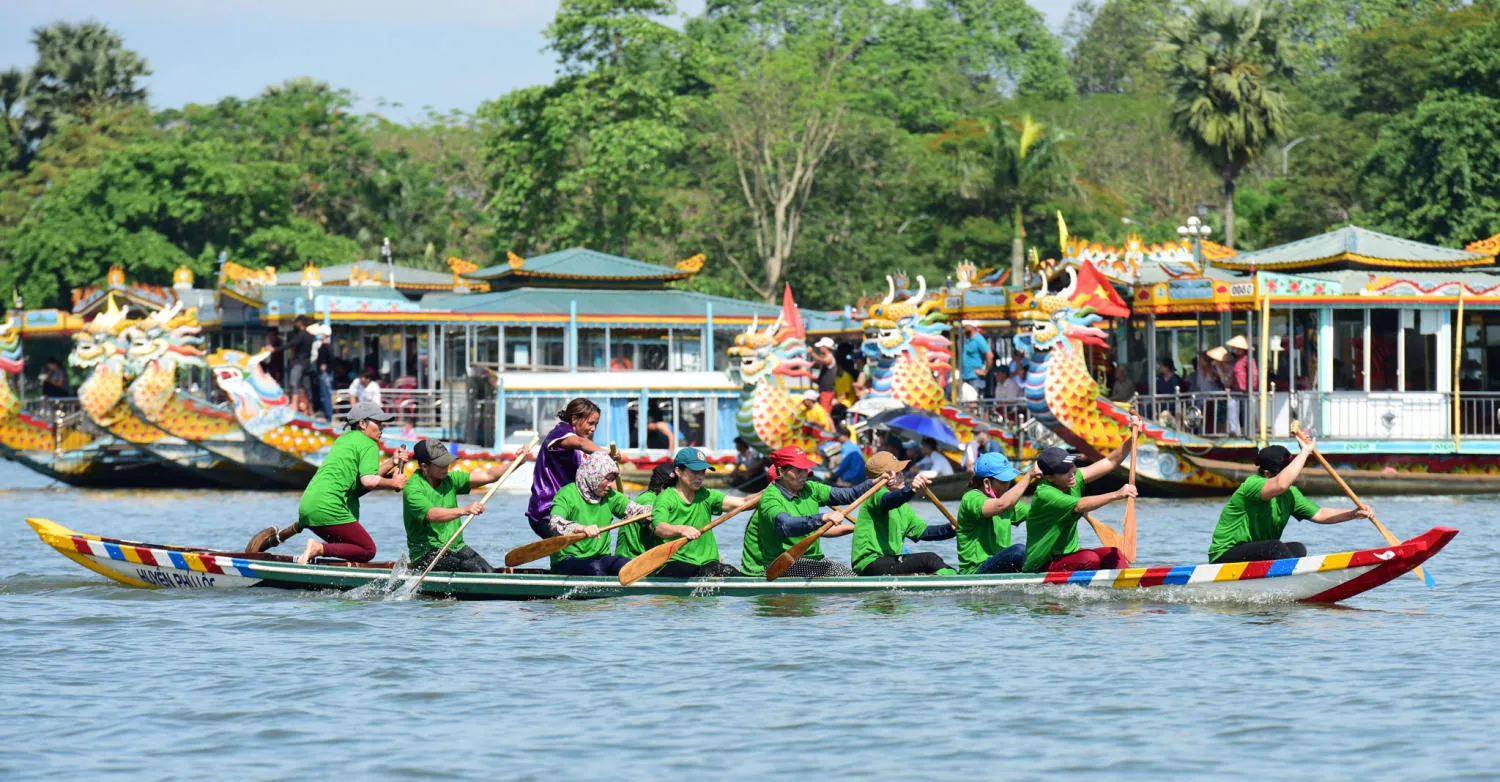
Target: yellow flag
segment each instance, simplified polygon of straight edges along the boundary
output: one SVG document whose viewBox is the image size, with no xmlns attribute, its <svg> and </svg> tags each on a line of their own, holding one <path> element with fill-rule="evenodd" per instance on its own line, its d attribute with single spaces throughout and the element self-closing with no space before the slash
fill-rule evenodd
<svg viewBox="0 0 1500 782">
<path fill-rule="evenodd" d="M 1060 254 L 1065 256 L 1067 249 L 1069 236 L 1067 227 L 1063 216 L 1060 210 L 1057 210 L 1057 217 L 1060 246 Z"/>
</svg>

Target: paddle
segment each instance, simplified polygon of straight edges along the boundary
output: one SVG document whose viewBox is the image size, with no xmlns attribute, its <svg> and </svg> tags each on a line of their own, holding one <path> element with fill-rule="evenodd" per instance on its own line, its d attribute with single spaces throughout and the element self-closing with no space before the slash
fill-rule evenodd
<svg viewBox="0 0 1500 782">
<path fill-rule="evenodd" d="M 934 504 L 947 519 L 952 527 L 956 530 L 958 526 L 957 518 L 954 515 L 946 506 L 931 490 L 929 486 L 924 486 L 922 490 L 928 500 Z"/>
<path fill-rule="evenodd" d="M 1312 454 L 1324 468 L 1332 479 L 1338 484 L 1352 502 L 1357 506 L 1364 506 L 1364 504 L 1351 488 L 1316 448 L 1311 448 Z M 1396 546 L 1402 542 L 1372 514 L 1370 520 L 1389 545 Z M 1417 577 L 1421 578 L 1428 587 L 1435 587 L 1435 580 L 1419 565 L 1413 571 Z"/>
<path fill-rule="evenodd" d="M 1084 519 L 1090 524 L 1099 540 L 1103 546 L 1117 548 L 1124 552 L 1124 542 L 1120 534 L 1107 525 L 1088 514 L 1083 514 Z M 1126 555 L 1127 561 L 1133 561 L 1133 557 Z"/>
<path fill-rule="evenodd" d="M 618 466 L 622 462 L 615 442 L 611 441 L 609 445 L 609 455 Z M 615 485 L 617 490 L 623 493 L 624 491 L 622 478 L 617 468 L 615 479 Z"/>
<path fill-rule="evenodd" d="M 585 533 L 577 532 L 538 540 L 518 547 L 508 552 L 505 557 L 505 567 L 513 567 L 552 555 L 588 537 Z M 651 518 L 651 512 L 629 517 L 599 529 L 599 534 L 604 535 L 611 531 L 629 524 Z"/>
<path fill-rule="evenodd" d="M 684 546 L 689 542 L 686 538 L 678 538 L 659 545 L 634 558 L 622 568 L 619 574 L 619 581 L 622 586 L 627 586 L 654 572 L 665 564 Z M 759 504 L 761 494 L 756 494 L 736 509 L 725 513 L 700 529 L 700 533 L 708 531 L 741 512 L 752 509 Z"/>
<path fill-rule="evenodd" d="M 766 568 L 766 581 L 774 581 L 786 572 L 796 560 L 800 559 L 816 541 L 834 526 L 834 522 L 828 521 L 784 552 Z M 846 518 L 857 510 L 856 509 L 886 484 L 886 480 L 883 475 L 866 491 L 845 508 L 840 511 Z"/>
<path fill-rule="evenodd" d="M 279 530 L 275 527 L 269 527 L 255 534 L 245 548 L 246 553 L 262 553 L 278 545 L 303 531 L 306 527 L 299 521 Z"/>
<path fill-rule="evenodd" d="M 474 517 L 474 513 L 462 517 L 462 522 L 458 530 L 448 539 L 409 589 L 407 594 L 415 594 L 420 588 L 423 582 L 433 569 L 436 564 L 446 553 L 457 538 L 461 536 L 463 532 Z M 530 451 L 540 440 L 540 434 L 518 451 L 514 460 L 490 487 L 480 501 L 481 506 L 487 504 L 495 492 L 525 460 Z"/>
<path fill-rule="evenodd" d="M 1134 561 L 1136 556 L 1136 498 L 1132 496 L 1126 498 L 1123 525 L 1123 545 L 1120 550 L 1127 561 Z M 1136 483 L 1137 461 L 1137 450 L 1139 431 L 1134 429 L 1131 436 L 1129 484 L 1133 487 Z"/>
</svg>

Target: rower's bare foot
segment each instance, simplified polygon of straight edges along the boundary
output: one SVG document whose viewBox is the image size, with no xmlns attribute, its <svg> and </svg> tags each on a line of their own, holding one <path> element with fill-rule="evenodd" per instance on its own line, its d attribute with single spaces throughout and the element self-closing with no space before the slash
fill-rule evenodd
<svg viewBox="0 0 1500 782">
<path fill-rule="evenodd" d="M 303 554 L 295 559 L 296 564 L 306 564 L 316 557 L 321 556 L 324 551 L 323 543 L 319 540 L 315 539 L 311 539 L 307 541 Z"/>
</svg>

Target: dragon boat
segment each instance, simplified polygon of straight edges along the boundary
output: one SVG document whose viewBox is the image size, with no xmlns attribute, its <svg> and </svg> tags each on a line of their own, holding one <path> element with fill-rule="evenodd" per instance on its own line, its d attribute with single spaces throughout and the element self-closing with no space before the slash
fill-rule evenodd
<svg viewBox="0 0 1500 782">
<path fill-rule="evenodd" d="M 538 570 L 518 569 L 492 574 L 434 572 L 421 584 L 422 594 L 468 599 L 590 599 L 631 595 L 732 596 L 851 594 L 891 592 L 1001 591 L 1044 594 L 1080 590 L 1129 599 L 1248 601 L 1331 603 L 1342 601 L 1386 583 L 1416 568 L 1441 550 L 1459 531 L 1453 528 L 1436 527 L 1401 544 L 1373 549 L 1260 562 L 1151 567 L 1064 573 L 840 578 L 807 580 L 785 578 L 772 582 L 759 578 L 693 579 L 647 578 L 625 587 L 614 578 L 561 576 Z M 396 563 L 296 563 L 288 556 L 266 553 L 257 554 L 135 542 L 80 533 L 45 519 L 30 517 L 27 521 L 44 543 L 86 568 L 122 584 L 141 588 L 211 590 L 268 587 L 303 590 L 396 589 L 410 576 Z"/>
</svg>

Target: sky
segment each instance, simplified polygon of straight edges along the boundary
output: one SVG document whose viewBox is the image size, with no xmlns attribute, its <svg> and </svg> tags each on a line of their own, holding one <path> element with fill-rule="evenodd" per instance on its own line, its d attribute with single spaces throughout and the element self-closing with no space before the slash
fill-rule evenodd
<svg viewBox="0 0 1500 782">
<path fill-rule="evenodd" d="M 190 103 L 212 103 L 225 96 L 251 97 L 268 85 L 305 75 L 355 92 L 360 110 L 377 111 L 394 120 L 409 121 L 423 117 L 428 109 L 469 111 L 516 88 L 550 82 L 555 72 L 555 56 L 545 51 L 542 33 L 556 11 L 558 0 L 207 0 L 0 0 L 0 69 L 29 67 L 35 58 L 30 41 L 32 29 L 58 20 L 103 22 L 122 35 L 126 46 L 146 57 L 154 74 L 144 81 L 154 108 L 177 107 Z M 1059 28 L 1070 0 L 1032 0 L 1048 17 L 1049 27 Z M 701 11 L 704 0 L 679 0 L 679 9 L 687 14 Z"/>
</svg>

